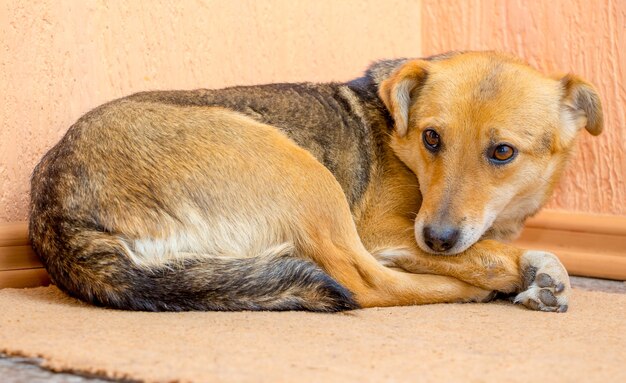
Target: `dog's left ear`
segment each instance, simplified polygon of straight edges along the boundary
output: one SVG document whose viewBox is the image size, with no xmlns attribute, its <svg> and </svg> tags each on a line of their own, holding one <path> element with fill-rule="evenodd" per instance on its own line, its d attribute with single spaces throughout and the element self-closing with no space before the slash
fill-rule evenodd
<svg viewBox="0 0 626 383">
<path fill-rule="evenodd" d="M 379 87 L 379 96 L 389 111 L 394 120 L 396 130 L 400 137 L 405 136 L 408 130 L 409 112 L 412 101 L 421 85 L 426 77 L 429 63 L 422 60 L 411 60 L 403 65 L 398 69 L 388 78 L 381 83 Z"/>
<path fill-rule="evenodd" d="M 599 135 L 602 131 L 603 127 L 603 115 L 601 101 L 594 87 L 577 76 L 568 73 L 559 80 L 563 90 L 562 105 L 570 115 L 570 120 L 573 125 L 569 128 L 575 130 L 567 133 L 573 137 L 578 131 L 584 127 L 589 133 L 595 136 Z"/>
</svg>

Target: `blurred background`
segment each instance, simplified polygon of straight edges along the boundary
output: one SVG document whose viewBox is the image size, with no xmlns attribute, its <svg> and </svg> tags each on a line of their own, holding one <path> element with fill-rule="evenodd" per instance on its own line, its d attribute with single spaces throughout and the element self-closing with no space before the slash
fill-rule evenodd
<svg viewBox="0 0 626 383">
<path fill-rule="evenodd" d="M 626 216 L 626 80 L 626 0 L 378 0 L 308 1 L 286 0 L 208 0 L 98 1 L 60 0 L 0 1 L 0 223 L 26 220 L 30 173 L 39 159 L 83 113 L 102 103 L 140 90 L 211 88 L 272 82 L 343 81 L 360 76 L 371 61 L 385 58 L 426 56 L 451 50 L 501 50 L 516 54 L 545 73 L 574 72 L 596 85 L 604 103 L 605 133 L 596 139 L 582 133 L 578 154 L 550 205 L 552 209 Z"/>
</svg>

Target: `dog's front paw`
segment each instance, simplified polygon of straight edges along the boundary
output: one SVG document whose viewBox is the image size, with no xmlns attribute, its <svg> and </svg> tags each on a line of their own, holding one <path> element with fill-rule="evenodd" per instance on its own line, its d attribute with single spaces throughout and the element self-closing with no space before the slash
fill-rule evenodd
<svg viewBox="0 0 626 383">
<path fill-rule="evenodd" d="M 521 260 L 521 270 L 523 274 L 523 291 L 515 297 L 514 301 L 534 310 L 554 312 L 563 312 L 567 311 L 571 292 L 571 288 L 567 271 L 555 255 L 547 252 L 529 250 L 524 253 Z"/>
</svg>

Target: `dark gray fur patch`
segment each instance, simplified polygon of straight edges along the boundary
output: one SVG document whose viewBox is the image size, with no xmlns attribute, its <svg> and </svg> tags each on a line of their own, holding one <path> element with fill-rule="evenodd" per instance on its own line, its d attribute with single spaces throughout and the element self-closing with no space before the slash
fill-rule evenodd
<svg viewBox="0 0 626 383">
<path fill-rule="evenodd" d="M 387 78 L 396 70 L 408 61 L 413 60 L 412 58 L 399 58 L 397 59 L 376 61 L 369 66 L 366 72 L 366 77 L 372 80 L 373 85 L 377 88 L 383 80 Z M 448 52 L 423 58 L 421 59 L 425 61 L 439 61 L 448 59 L 463 53 L 462 51 L 451 51 Z"/>
<path fill-rule="evenodd" d="M 400 59 L 388 60 L 383 60 L 375 62 L 368 68 L 366 72 L 366 76 L 372 79 L 374 85 L 378 87 L 382 81 L 389 77 L 394 71 L 411 59 L 405 58 L 398 58 Z"/>
<path fill-rule="evenodd" d="M 538 152 L 547 154 L 551 152 L 552 151 L 553 139 L 553 134 L 550 132 L 545 132 L 540 138 Z"/>
<path fill-rule="evenodd" d="M 536 272 L 537 272 L 537 268 L 531 266 L 525 269 L 523 273 L 523 285 L 525 291 L 535 280 Z"/>
<path fill-rule="evenodd" d="M 478 87 L 477 92 L 477 96 L 482 100 L 488 100 L 496 97 L 499 93 L 501 88 L 500 79 L 500 75 L 502 72 L 502 66 L 498 64 L 493 67 L 490 71 L 487 76 L 482 79 Z"/>
</svg>

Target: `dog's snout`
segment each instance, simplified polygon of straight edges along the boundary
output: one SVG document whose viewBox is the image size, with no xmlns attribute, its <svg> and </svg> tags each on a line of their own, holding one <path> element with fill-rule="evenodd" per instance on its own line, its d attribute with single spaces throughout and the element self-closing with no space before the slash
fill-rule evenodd
<svg viewBox="0 0 626 383">
<path fill-rule="evenodd" d="M 452 227 L 440 227 L 424 226 L 423 233 L 424 240 L 428 247 L 434 251 L 439 252 L 444 252 L 452 248 L 457 242 L 460 235 L 460 231 Z"/>
</svg>

